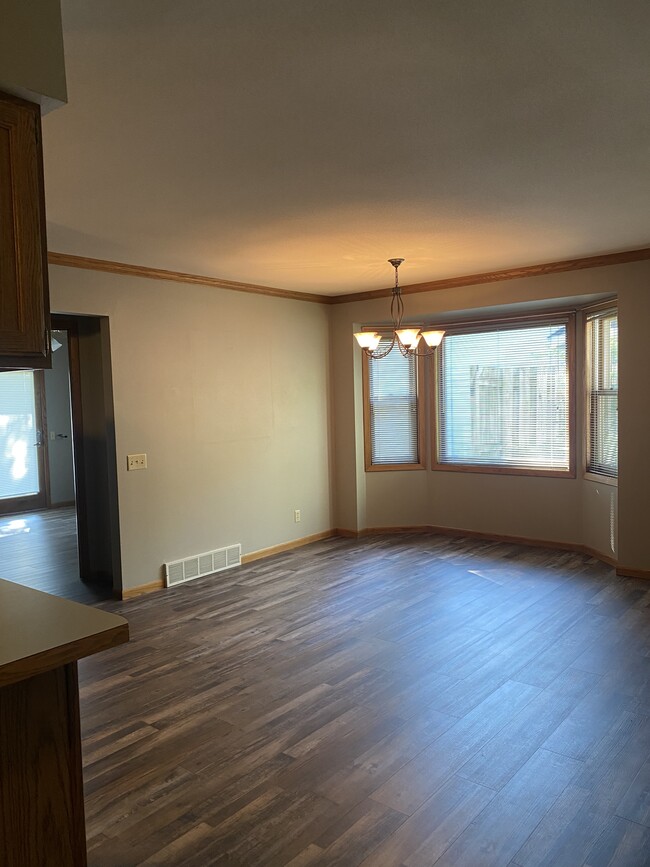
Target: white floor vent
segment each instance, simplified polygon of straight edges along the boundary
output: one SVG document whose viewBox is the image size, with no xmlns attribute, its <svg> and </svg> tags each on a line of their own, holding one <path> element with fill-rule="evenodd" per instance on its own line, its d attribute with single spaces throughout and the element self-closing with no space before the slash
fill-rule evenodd
<svg viewBox="0 0 650 867">
<path fill-rule="evenodd" d="M 235 566 L 241 565 L 241 544 L 234 545 L 164 564 L 165 570 L 165 583 L 167 587 L 174 586 L 198 578 L 213 574 Z"/>
</svg>

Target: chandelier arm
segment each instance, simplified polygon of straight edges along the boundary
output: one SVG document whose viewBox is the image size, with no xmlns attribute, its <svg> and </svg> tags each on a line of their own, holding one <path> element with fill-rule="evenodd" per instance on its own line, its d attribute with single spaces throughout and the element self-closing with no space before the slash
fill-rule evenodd
<svg viewBox="0 0 650 867">
<path fill-rule="evenodd" d="M 396 334 L 396 342 L 401 353 L 405 357 L 432 357 L 435 353 L 436 347 L 428 347 L 422 351 L 405 346 Z"/>
<path fill-rule="evenodd" d="M 385 357 L 391 352 L 394 347 L 396 340 L 396 336 L 394 331 L 393 336 L 391 341 L 389 345 L 386 349 L 381 351 L 364 349 L 364 353 L 370 358 L 377 360 L 381 359 Z"/>
<path fill-rule="evenodd" d="M 392 327 L 395 332 L 401 327 L 404 309 L 403 300 L 399 291 L 394 292 L 391 301 L 391 311 Z"/>
<path fill-rule="evenodd" d="M 393 329 L 395 330 L 399 315 L 399 297 L 397 293 L 393 290 L 391 301 L 391 306 L 390 310 Z"/>
<path fill-rule="evenodd" d="M 419 326 L 413 330 L 418 332 L 413 346 L 408 346 L 403 343 L 397 332 L 401 329 L 404 312 L 404 304 L 399 285 L 398 267 L 405 260 L 401 258 L 394 258 L 387 261 L 394 267 L 395 281 L 391 299 L 392 339 L 386 350 L 379 350 L 380 342 L 374 350 L 367 348 L 361 348 L 368 358 L 377 359 L 385 358 L 393 349 L 396 344 L 400 352 L 405 357 L 433 357 L 443 335 L 444 331 L 440 333 L 439 341 L 434 345 L 426 345 L 419 350 L 417 348 L 418 341 L 422 336 L 423 329 Z"/>
<path fill-rule="evenodd" d="M 424 351 L 415 350 L 409 351 L 409 354 L 419 357 L 431 357 L 435 355 L 435 352 L 438 347 L 434 346 L 432 347 L 427 347 L 422 350 Z"/>
<path fill-rule="evenodd" d="M 399 350 L 403 357 L 407 358 L 415 353 L 404 345 L 396 334 L 396 339 L 398 346 Z"/>
</svg>

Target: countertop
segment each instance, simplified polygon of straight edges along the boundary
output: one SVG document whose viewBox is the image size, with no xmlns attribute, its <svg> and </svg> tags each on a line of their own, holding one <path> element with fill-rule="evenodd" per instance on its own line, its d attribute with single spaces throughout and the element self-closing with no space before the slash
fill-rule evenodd
<svg viewBox="0 0 650 867">
<path fill-rule="evenodd" d="M 0 578 L 0 688 L 129 641 L 128 623 L 124 618 L 92 607 L 67 600 L 5 580 Z"/>
</svg>

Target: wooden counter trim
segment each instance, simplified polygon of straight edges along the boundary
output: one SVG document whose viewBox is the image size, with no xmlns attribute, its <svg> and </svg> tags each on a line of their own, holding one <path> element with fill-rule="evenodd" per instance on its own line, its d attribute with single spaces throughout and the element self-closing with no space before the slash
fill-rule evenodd
<svg viewBox="0 0 650 867">
<path fill-rule="evenodd" d="M 125 620 L 122 624 L 97 633 L 91 636 L 81 638 L 35 654 L 2 665 L 0 669 L 0 687 L 15 683 L 62 666 L 118 645 L 125 643 L 129 640 L 129 626 Z"/>
<path fill-rule="evenodd" d="M 209 286 L 217 288 L 263 295 L 280 298 L 318 303 L 332 303 L 329 296 L 293 291 L 261 285 L 163 269 L 61 253 L 53 251 L 48 251 L 48 264 L 53 265 L 138 277 Z"/>
<path fill-rule="evenodd" d="M 129 629 L 126 620 L 118 615 L 42 592 L 15 582 L 0 579 L 0 688 L 64 666 L 79 659 L 128 641 Z"/>
</svg>

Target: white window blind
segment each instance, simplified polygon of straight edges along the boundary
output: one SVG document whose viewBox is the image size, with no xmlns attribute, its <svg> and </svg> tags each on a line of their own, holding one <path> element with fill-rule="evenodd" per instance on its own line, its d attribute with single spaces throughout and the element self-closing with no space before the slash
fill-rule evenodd
<svg viewBox="0 0 650 867">
<path fill-rule="evenodd" d="M 587 470 L 594 473 L 616 477 L 618 472 L 618 329 L 617 312 L 614 308 L 609 310 L 592 313 L 587 316 L 587 387 L 588 397 L 587 454 Z"/>
<path fill-rule="evenodd" d="M 467 332 L 446 334 L 438 358 L 438 463 L 531 470 L 566 471 L 570 469 L 568 338 L 568 319 L 531 324 L 477 329 Z"/>
<path fill-rule="evenodd" d="M 388 355 L 381 359 L 368 359 L 368 395 L 371 453 L 371 465 L 419 464 L 418 419 L 417 359 L 413 357 L 405 358 L 395 346 Z M 379 348 L 387 348 L 388 340 L 383 338 Z"/>
</svg>

